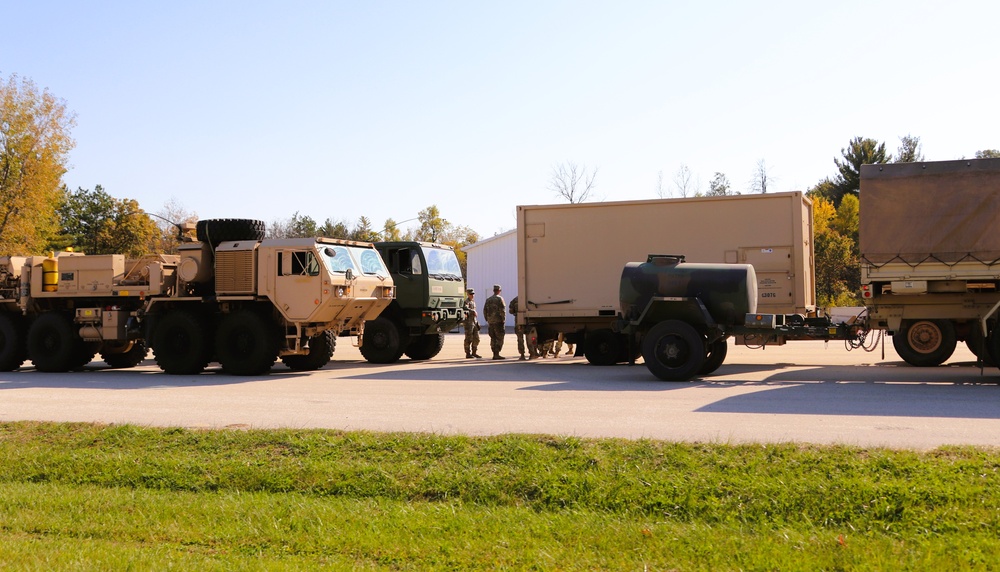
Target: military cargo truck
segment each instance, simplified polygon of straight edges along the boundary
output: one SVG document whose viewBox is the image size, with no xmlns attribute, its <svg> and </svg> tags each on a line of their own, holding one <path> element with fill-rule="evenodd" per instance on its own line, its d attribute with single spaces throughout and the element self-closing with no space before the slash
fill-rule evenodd
<svg viewBox="0 0 1000 572">
<path fill-rule="evenodd" d="M 316 370 L 330 361 L 337 333 L 356 332 L 362 344 L 364 323 L 378 315 L 395 297 L 392 280 L 373 244 L 320 238 L 265 240 L 263 222 L 240 219 L 200 220 L 176 255 L 127 260 L 121 255 L 96 256 L 67 253 L 49 257 L 0 257 L 0 370 L 11 371 L 30 358 L 37 370 L 56 372 L 80 368 L 99 352 L 111 367 L 131 367 L 143 360 L 149 346 L 160 369 L 172 374 L 198 374 L 212 361 L 218 361 L 227 374 L 254 375 L 267 372 L 278 357 L 292 370 Z"/>
<path fill-rule="evenodd" d="M 463 303 L 465 291 L 460 265 L 452 247 L 428 242 L 403 241 L 375 242 L 375 247 L 379 251 L 388 267 L 396 288 L 396 296 L 379 317 L 365 324 L 365 339 L 359 350 L 367 361 L 374 363 L 393 363 L 404 354 L 415 360 L 430 359 L 437 355 L 443 347 L 445 333 L 455 328 L 464 318 Z"/>
<path fill-rule="evenodd" d="M 759 311 L 774 314 L 809 314 L 816 310 L 812 232 L 812 203 L 800 192 L 757 195 L 549 205 L 517 206 L 518 291 L 521 302 L 517 323 L 536 328 L 540 339 L 551 338 L 561 331 L 591 363 L 606 365 L 629 360 L 626 339 L 613 329 L 619 309 L 619 277 L 626 262 L 645 259 L 649 253 L 682 253 L 690 263 L 751 264 L 756 272 L 756 303 Z"/>
<path fill-rule="evenodd" d="M 1000 344 L 1000 335 L 994 344 L 987 343 L 987 332 L 993 330 L 1000 301 L 1000 158 L 861 166 L 859 239 L 862 295 L 872 326 L 890 331 L 896 352 L 911 365 L 932 366 L 941 364 L 950 357 L 958 341 L 965 341 L 978 357 L 996 362 L 989 348 Z"/>
</svg>

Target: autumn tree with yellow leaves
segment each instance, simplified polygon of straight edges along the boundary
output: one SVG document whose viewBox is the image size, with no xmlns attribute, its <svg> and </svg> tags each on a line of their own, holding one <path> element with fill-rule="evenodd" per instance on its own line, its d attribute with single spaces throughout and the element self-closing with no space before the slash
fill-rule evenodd
<svg viewBox="0 0 1000 572">
<path fill-rule="evenodd" d="M 31 80 L 13 75 L 6 80 L 0 79 L 0 255 L 38 254 L 44 251 L 49 239 L 55 235 L 59 226 L 55 206 L 62 202 L 61 179 L 67 168 L 68 154 L 76 144 L 69 133 L 75 125 L 75 116 L 67 110 L 65 102 L 46 90 L 39 90 Z"/>
</svg>

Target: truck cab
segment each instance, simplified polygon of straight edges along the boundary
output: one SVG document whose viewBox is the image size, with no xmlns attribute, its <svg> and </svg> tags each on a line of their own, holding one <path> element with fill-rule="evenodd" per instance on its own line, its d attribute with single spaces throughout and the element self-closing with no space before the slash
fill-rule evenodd
<svg viewBox="0 0 1000 572">
<path fill-rule="evenodd" d="M 381 255 L 397 289 L 395 298 L 379 317 L 366 325 L 366 339 L 360 350 L 368 361 L 376 363 L 392 363 L 405 354 L 412 359 L 430 359 L 439 352 L 443 343 L 443 334 L 455 328 L 465 317 L 462 307 L 465 294 L 465 284 L 457 257 L 452 247 L 436 243 L 412 241 L 375 242 L 375 247 Z"/>
</svg>

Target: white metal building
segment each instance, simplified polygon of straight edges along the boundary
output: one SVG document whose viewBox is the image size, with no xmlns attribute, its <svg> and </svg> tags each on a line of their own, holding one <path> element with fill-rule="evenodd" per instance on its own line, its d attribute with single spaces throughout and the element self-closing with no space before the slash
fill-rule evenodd
<svg viewBox="0 0 1000 572">
<path fill-rule="evenodd" d="M 485 327 L 486 323 L 481 311 L 485 301 L 492 293 L 492 284 L 500 284 L 502 288 L 502 296 L 508 304 L 517 294 L 517 267 L 516 248 L 517 244 L 516 229 L 484 239 L 462 248 L 467 255 L 467 287 L 474 288 L 480 323 Z M 508 314 L 506 324 L 509 328 L 514 326 L 514 318 Z"/>
</svg>

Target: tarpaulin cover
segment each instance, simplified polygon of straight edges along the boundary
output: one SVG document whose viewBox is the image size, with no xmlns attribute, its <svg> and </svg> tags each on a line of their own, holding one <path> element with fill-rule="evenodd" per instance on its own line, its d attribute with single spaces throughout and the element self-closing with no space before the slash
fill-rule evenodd
<svg viewBox="0 0 1000 572">
<path fill-rule="evenodd" d="M 862 258 L 875 265 L 895 261 L 903 262 L 913 265 L 930 260 L 948 263 L 977 260 L 992 263 L 1000 258 L 1000 158 L 923 163 L 905 163 L 878 165 L 863 165 L 861 169 L 859 248 Z"/>
</svg>

